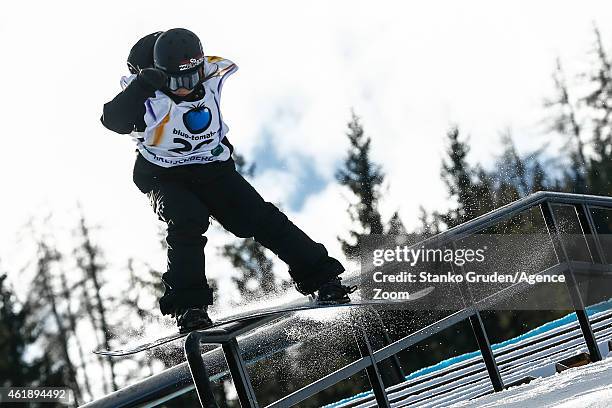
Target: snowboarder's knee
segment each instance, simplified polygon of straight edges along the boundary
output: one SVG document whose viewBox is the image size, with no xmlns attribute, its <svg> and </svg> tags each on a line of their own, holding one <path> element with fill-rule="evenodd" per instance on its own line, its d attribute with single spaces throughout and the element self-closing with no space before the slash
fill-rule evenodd
<svg viewBox="0 0 612 408">
<path fill-rule="evenodd" d="M 275 234 L 276 234 L 289 222 L 287 217 L 273 203 L 265 202 L 261 206 L 259 205 L 250 212 L 237 215 L 231 218 L 225 219 L 222 222 L 223 227 L 237 237 L 242 238 L 254 238 L 258 241 L 262 240 L 267 242 Z"/>
</svg>

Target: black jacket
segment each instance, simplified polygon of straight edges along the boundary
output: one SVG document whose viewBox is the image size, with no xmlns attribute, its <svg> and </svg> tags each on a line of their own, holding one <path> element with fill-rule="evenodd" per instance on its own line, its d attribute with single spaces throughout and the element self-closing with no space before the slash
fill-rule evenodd
<svg viewBox="0 0 612 408">
<path fill-rule="evenodd" d="M 127 87 L 112 100 L 104 104 L 101 120 L 102 124 L 108 129 L 121 134 L 128 134 L 134 131 L 144 131 L 146 127 L 144 120 L 146 99 L 155 95 L 155 90 L 149 85 L 145 83 L 136 77 Z M 176 103 L 201 99 L 204 87 L 200 84 L 191 94 L 183 98 L 178 97 L 170 93 L 163 92 Z"/>
<path fill-rule="evenodd" d="M 128 134 L 134 131 L 143 131 L 146 127 L 144 120 L 146 99 L 155 95 L 155 91 L 146 84 L 143 83 L 136 78 L 120 93 L 112 100 L 104 104 L 101 120 L 102 124 L 108 129 L 121 134 Z"/>
</svg>

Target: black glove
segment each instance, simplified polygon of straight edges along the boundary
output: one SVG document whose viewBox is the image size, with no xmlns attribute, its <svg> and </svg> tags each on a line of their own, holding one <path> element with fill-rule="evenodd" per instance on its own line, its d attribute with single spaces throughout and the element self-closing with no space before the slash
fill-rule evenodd
<svg viewBox="0 0 612 408">
<path fill-rule="evenodd" d="M 141 70 L 138 74 L 137 78 L 139 82 L 145 86 L 149 90 L 153 91 L 160 90 L 166 86 L 168 78 L 166 74 L 162 71 L 156 68 L 146 68 Z"/>
</svg>

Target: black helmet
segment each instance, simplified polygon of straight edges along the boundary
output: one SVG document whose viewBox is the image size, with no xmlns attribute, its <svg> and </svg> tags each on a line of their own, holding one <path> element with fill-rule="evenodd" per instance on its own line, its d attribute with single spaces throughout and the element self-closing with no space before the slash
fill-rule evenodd
<svg viewBox="0 0 612 408">
<path fill-rule="evenodd" d="M 158 37 L 155 43 L 153 54 L 154 66 L 167 74 L 168 78 L 167 86 L 171 91 L 180 88 L 193 89 L 204 78 L 204 52 L 199 38 L 192 32 L 186 29 L 176 28 L 165 32 Z"/>
<path fill-rule="evenodd" d="M 163 71 L 168 75 L 181 74 L 196 71 L 198 67 L 202 65 L 204 61 L 204 52 L 199 38 L 192 32 L 186 29 L 176 28 L 165 32 L 158 37 L 155 43 L 153 57 L 155 67 Z"/>
<path fill-rule="evenodd" d="M 131 49 L 127 61 L 128 69 L 133 74 L 137 74 L 141 69 L 153 67 L 153 51 L 156 40 L 163 32 L 159 30 L 158 32 L 152 33 L 140 39 Z"/>
</svg>

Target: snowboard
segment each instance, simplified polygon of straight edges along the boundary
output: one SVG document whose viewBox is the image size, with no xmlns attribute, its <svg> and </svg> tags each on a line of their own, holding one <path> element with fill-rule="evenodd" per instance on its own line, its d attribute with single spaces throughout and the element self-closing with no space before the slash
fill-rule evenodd
<svg viewBox="0 0 612 408">
<path fill-rule="evenodd" d="M 198 331 L 204 331 L 231 323 L 249 320 L 256 318 L 302 311 L 320 309 L 352 307 L 365 306 L 390 306 L 397 304 L 419 300 L 433 291 L 434 287 L 428 287 L 409 295 L 409 299 L 395 300 L 354 300 L 348 303 L 322 304 L 307 298 L 302 302 L 287 306 L 287 305 L 275 307 L 258 309 L 236 314 L 221 318 L 216 321 L 210 326 Z M 111 350 L 101 349 L 93 351 L 94 354 L 113 357 L 127 356 L 155 348 L 182 338 L 187 336 L 190 332 L 184 333 L 175 333 L 144 343 L 128 348 Z"/>
</svg>

